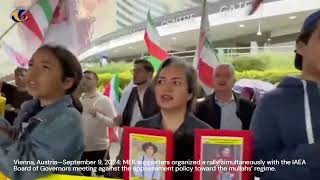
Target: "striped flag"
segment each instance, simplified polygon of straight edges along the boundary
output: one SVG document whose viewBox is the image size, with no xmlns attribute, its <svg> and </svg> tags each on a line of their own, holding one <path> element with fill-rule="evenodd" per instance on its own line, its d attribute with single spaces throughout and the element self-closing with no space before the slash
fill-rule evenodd
<svg viewBox="0 0 320 180">
<path fill-rule="evenodd" d="M 152 64 L 155 70 L 158 70 L 162 62 L 166 60 L 168 57 L 168 56 L 167 52 L 160 47 L 160 36 L 156 28 L 153 20 L 150 14 L 150 11 L 148 11 L 146 26 L 144 38 L 145 43 L 147 47 L 149 55 L 150 55 L 148 58 L 149 62 Z"/>
<path fill-rule="evenodd" d="M 21 23 L 30 31 L 42 42 L 43 42 L 45 38 L 45 34 L 47 31 L 51 22 L 54 13 L 57 6 L 59 2 L 59 0 L 38 0 L 36 4 L 29 9 L 25 14 L 28 18 L 28 20 Z"/>
<path fill-rule="evenodd" d="M 120 110 L 120 101 L 119 84 L 120 82 L 118 74 L 114 74 L 110 82 L 105 86 L 104 95 L 109 97 L 113 103 L 117 111 L 118 114 Z"/>
<path fill-rule="evenodd" d="M 14 61 L 14 64 L 19 67 L 28 68 L 28 59 L 23 55 L 17 51 L 12 47 L 3 41 L 1 44 L 1 46 L 4 50 L 8 56 L 10 60 Z"/>
<path fill-rule="evenodd" d="M 38 0 L 36 4 L 31 7 L 27 12 L 28 20 L 24 22 L 19 24 L 19 34 L 23 42 L 24 48 L 24 53 L 27 57 L 31 57 L 34 52 L 43 44 L 45 43 L 64 46 L 75 54 L 79 54 L 81 50 L 89 45 L 91 41 L 91 36 L 93 32 L 93 19 L 88 17 L 80 17 L 79 14 L 82 9 L 78 0 Z"/>
<path fill-rule="evenodd" d="M 77 55 L 80 54 L 81 50 L 85 48 L 90 45 L 94 27 L 94 18 L 90 17 L 79 17 L 82 10 L 82 7 L 78 0 L 61 0 L 56 10 L 55 15 L 53 21 L 50 26 L 49 30 L 46 37 L 46 42 L 58 44 L 63 46 L 67 48 L 75 54 Z"/>
<path fill-rule="evenodd" d="M 120 101 L 119 84 L 120 82 L 118 74 L 114 74 L 110 82 L 105 86 L 104 95 L 109 97 L 113 103 L 113 104 L 116 109 L 117 113 L 121 112 L 120 111 Z M 119 140 L 118 129 L 117 127 L 107 127 L 107 138 L 108 138 L 110 143 L 116 142 Z"/>
<path fill-rule="evenodd" d="M 263 1 L 264 0 L 253 0 L 250 11 L 249 10 L 249 15 L 251 15 L 255 13 L 255 12 L 259 7 Z"/>
<path fill-rule="evenodd" d="M 54 18 L 57 8 L 59 4 L 59 0 L 38 0 L 35 4 L 30 7 L 25 14 L 28 18 L 27 20 L 18 24 L 18 34 L 22 41 L 23 48 L 22 51 L 26 57 L 31 58 L 32 54 L 45 42 L 48 31 L 51 24 Z"/>
<path fill-rule="evenodd" d="M 214 71 L 215 67 L 219 64 L 219 60 L 209 40 L 208 41 L 209 22 L 206 4 L 206 0 L 204 0 L 203 5 L 201 20 L 200 34 L 198 43 L 194 58 L 193 65 L 197 71 L 197 73 L 199 80 L 200 85 L 201 85 L 206 93 L 207 94 L 211 93 L 213 89 L 214 81 Z"/>
</svg>

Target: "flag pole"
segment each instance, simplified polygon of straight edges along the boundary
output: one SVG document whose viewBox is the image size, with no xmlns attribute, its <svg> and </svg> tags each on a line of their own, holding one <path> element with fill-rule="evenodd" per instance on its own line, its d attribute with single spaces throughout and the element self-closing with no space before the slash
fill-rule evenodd
<svg viewBox="0 0 320 180">
<path fill-rule="evenodd" d="M 14 26 L 18 23 L 15 23 L 11 25 L 0 37 L 0 42 L 3 38 L 3 37 L 7 35 L 13 27 L 16 27 Z"/>
<path fill-rule="evenodd" d="M 15 24 L 19 24 L 16 22 L 10 26 L 0 37 L 0 42 L 3 38 L 3 37 L 7 35 L 10 31 L 11 30 L 17 25 Z M 29 7 L 27 11 L 28 11 L 38 3 L 38 0 L 36 1 Z"/>
</svg>

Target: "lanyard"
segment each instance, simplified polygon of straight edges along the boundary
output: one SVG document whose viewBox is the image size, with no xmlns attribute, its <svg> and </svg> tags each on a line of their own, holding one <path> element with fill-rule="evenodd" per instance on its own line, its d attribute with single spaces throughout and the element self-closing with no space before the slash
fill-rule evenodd
<svg viewBox="0 0 320 180">
<path fill-rule="evenodd" d="M 302 80 L 302 82 L 304 90 L 304 104 L 305 116 L 306 130 L 308 141 L 309 144 L 313 144 L 315 142 L 314 139 L 313 129 L 311 115 L 309 100 L 307 89 L 307 82 L 304 80 Z"/>
</svg>

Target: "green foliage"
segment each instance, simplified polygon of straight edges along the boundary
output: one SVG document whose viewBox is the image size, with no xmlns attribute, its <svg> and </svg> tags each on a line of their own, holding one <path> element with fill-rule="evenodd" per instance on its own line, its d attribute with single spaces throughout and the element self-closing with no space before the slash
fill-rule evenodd
<svg viewBox="0 0 320 180">
<path fill-rule="evenodd" d="M 123 72 L 119 73 L 119 81 L 120 79 L 119 85 L 122 90 L 132 79 L 132 75 L 131 71 L 125 71 L 127 72 Z M 101 74 L 98 74 L 99 80 L 98 85 L 99 89 L 109 83 L 112 78 L 113 73 L 105 73 Z"/>
<path fill-rule="evenodd" d="M 232 62 L 233 66 L 234 66 L 235 70 L 241 72 L 249 70 L 255 70 L 262 71 L 266 69 L 268 61 L 265 59 L 260 59 L 256 57 L 244 56 L 237 58 L 236 60 Z"/>
<path fill-rule="evenodd" d="M 257 79 L 270 82 L 274 84 L 280 82 L 284 77 L 289 76 L 294 76 L 299 74 L 298 70 L 294 69 L 294 53 L 263 53 L 256 56 L 242 56 L 234 58 L 228 58 L 224 60 L 228 62 L 232 63 L 235 67 L 238 80 L 244 78 L 253 79 Z"/>
<path fill-rule="evenodd" d="M 267 69 L 275 69 L 279 70 L 280 69 L 284 70 L 293 69 L 294 67 L 294 58 L 295 54 L 293 53 L 276 53 L 270 54 L 270 53 L 268 54 L 264 54 L 264 56 L 269 56 L 269 61 Z"/>
<path fill-rule="evenodd" d="M 252 70 L 240 72 L 236 72 L 236 79 L 239 80 L 244 78 L 251 79 L 257 79 L 275 84 L 280 82 L 284 77 L 289 76 L 294 76 L 299 75 L 299 71 L 294 69 L 290 69 L 288 70 L 272 70 L 262 71 Z M 132 79 L 132 75 L 131 71 L 129 71 L 125 72 L 119 73 L 120 85 L 120 93 L 124 88 Z M 99 90 L 103 91 L 105 85 L 110 82 L 111 79 L 113 74 L 109 73 L 104 73 L 102 74 L 98 74 L 99 80 L 98 84 Z"/>
<path fill-rule="evenodd" d="M 262 63 L 266 63 L 265 69 L 263 70 L 285 69 L 283 70 L 292 69 L 294 66 L 294 53 L 262 53 L 255 56 L 241 56 L 233 57 L 227 56 L 223 57 L 223 61 L 226 63 L 233 64 L 233 62 L 236 62 L 240 60 L 240 61 L 244 59 L 251 59 L 248 61 L 255 59 L 260 59 L 257 61 L 262 61 Z M 245 69 L 250 70 L 258 70 L 256 69 L 251 69 L 247 67 L 245 67 Z M 236 66 L 238 65 L 233 65 Z"/>
<path fill-rule="evenodd" d="M 94 65 L 91 67 L 86 68 L 89 70 L 91 70 L 99 74 L 108 73 L 120 73 L 128 71 L 131 71 L 133 67 L 131 63 L 127 63 L 121 62 L 119 63 L 114 63 L 108 64 L 108 65 L 104 67 L 100 67 L 99 64 Z"/>
<path fill-rule="evenodd" d="M 299 71 L 294 69 L 293 61 L 294 57 L 294 53 L 266 53 L 255 56 L 226 57 L 224 59 L 224 63 L 232 63 L 237 71 L 236 76 L 237 80 L 245 78 L 252 79 L 257 79 L 273 83 L 274 84 L 279 83 L 284 77 L 293 75 L 298 75 Z M 105 85 L 110 82 L 111 78 L 114 73 L 118 73 L 120 81 L 120 93 L 125 86 L 132 80 L 132 75 L 131 71 L 133 67 L 132 68 L 132 63 L 112 63 L 105 67 L 100 67 L 98 63 L 94 66 L 86 68 L 92 70 L 98 74 L 99 78 L 98 86 L 100 91 L 103 91 Z"/>
<path fill-rule="evenodd" d="M 253 79 L 257 79 L 275 84 L 280 82 L 284 77 L 289 76 L 294 76 L 299 75 L 299 71 L 294 69 L 291 69 L 287 70 L 276 70 L 258 71 L 254 70 L 239 72 L 236 73 L 236 76 L 237 80 L 243 79 L 244 78 Z"/>
<path fill-rule="evenodd" d="M 114 74 L 108 73 L 104 73 L 102 74 L 98 74 L 99 81 L 98 82 L 98 87 L 103 86 L 104 86 L 108 83 L 109 83 L 112 78 L 112 75 Z M 121 80 L 120 81 L 121 83 Z"/>
</svg>

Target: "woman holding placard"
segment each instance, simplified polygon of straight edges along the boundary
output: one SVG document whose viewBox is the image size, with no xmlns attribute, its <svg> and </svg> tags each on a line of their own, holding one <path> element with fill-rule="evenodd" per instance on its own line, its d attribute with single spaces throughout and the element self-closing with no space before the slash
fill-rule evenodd
<svg viewBox="0 0 320 180">
<path fill-rule="evenodd" d="M 175 144 L 174 159 L 176 161 L 184 161 L 193 160 L 194 154 L 194 130 L 198 128 L 211 128 L 210 126 L 195 117 L 192 112 L 193 106 L 196 100 L 197 94 L 197 77 L 194 69 L 186 64 L 180 59 L 176 57 L 170 57 L 162 64 L 155 78 L 154 83 L 155 92 L 157 104 L 160 106 L 160 114 L 154 116 L 143 121 L 137 123 L 135 127 L 140 127 L 160 129 L 168 130 L 174 133 Z M 192 172 L 179 171 L 174 173 L 174 179 L 193 179 L 193 176 Z"/>
</svg>

